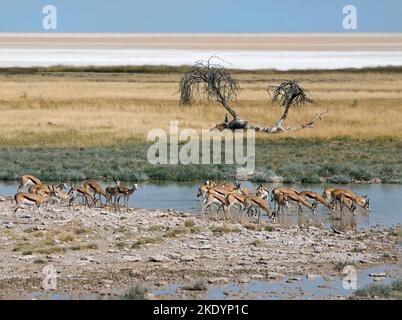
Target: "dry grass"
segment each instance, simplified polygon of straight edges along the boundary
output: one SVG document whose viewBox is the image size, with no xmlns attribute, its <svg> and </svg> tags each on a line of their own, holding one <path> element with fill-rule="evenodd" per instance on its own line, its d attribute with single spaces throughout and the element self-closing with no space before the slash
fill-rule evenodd
<svg viewBox="0 0 402 320">
<path fill-rule="evenodd" d="M 63 253 L 69 250 L 90 250 L 98 248 L 97 244 L 87 240 L 95 240 L 96 234 L 93 229 L 86 227 L 79 221 L 73 220 L 61 226 L 57 226 L 51 229 L 42 231 L 36 231 L 33 229 L 27 229 L 24 236 L 18 239 L 13 251 L 19 251 L 22 255 L 41 254 Z"/>
<path fill-rule="evenodd" d="M 271 232 L 275 230 L 274 226 L 268 224 L 262 223 L 256 224 L 250 223 L 246 223 L 243 227 L 249 230 L 258 231 L 266 231 Z"/>
<path fill-rule="evenodd" d="M 113 145 L 124 142 L 134 142 L 144 141 L 149 130 L 156 128 L 168 129 L 170 120 L 177 119 L 181 128 L 190 127 L 197 129 L 210 128 L 223 120 L 225 114 L 223 109 L 212 102 L 204 101 L 192 109 L 178 105 L 178 81 L 181 74 L 96 74 L 92 73 L 48 74 L 43 75 L 0 75 L 0 145 L 15 146 L 102 146 Z M 260 134 L 261 138 L 277 139 L 278 137 L 291 136 L 297 138 L 330 138 L 402 140 L 402 73 L 338 72 L 300 74 L 265 73 L 239 73 L 235 75 L 243 89 L 235 106 L 240 116 L 258 124 L 268 126 L 273 125 L 282 111 L 280 107 L 267 104 L 269 97 L 265 90 L 268 85 L 275 85 L 285 78 L 298 78 L 304 87 L 309 90 L 317 103 L 302 110 L 292 110 L 287 125 L 296 125 L 309 120 L 318 112 L 329 110 L 330 114 L 314 130 L 306 130 L 274 136 Z"/>
<path fill-rule="evenodd" d="M 219 236 L 220 236 L 226 233 L 239 232 L 240 232 L 240 229 L 237 228 L 226 224 L 219 224 L 221 225 L 216 225 L 210 228 L 210 229 L 214 235 Z"/>
</svg>

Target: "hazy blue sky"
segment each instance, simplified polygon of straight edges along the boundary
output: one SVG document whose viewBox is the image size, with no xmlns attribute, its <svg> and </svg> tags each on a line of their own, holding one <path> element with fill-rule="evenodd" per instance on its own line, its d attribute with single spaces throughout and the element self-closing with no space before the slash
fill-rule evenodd
<svg viewBox="0 0 402 320">
<path fill-rule="evenodd" d="M 345 31 L 342 26 L 343 13 L 341 8 L 350 3 L 357 8 L 357 31 L 364 32 L 402 32 L 402 0 L 277 0 L 273 1 L 253 0 L 203 0 L 199 1 L 181 0 L 73 0 L 0 0 L 0 32 L 49 32 L 42 28 L 42 9 L 45 4 L 52 4 L 56 6 L 58 13 L 58 24 L 56 32 L 340 32 Z"/>
</svg>

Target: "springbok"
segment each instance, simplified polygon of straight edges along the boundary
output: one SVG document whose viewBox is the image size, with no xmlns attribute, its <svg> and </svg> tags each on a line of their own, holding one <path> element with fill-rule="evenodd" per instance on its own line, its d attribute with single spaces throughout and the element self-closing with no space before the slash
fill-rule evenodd
<svg viewBox="0 0 402 320">
<path fill-rule="evenodd" d="M 336 188 L 330 187 L 329 188 L 325 188 L 322 194 L 322 197 L 328 201 L 329 202 L 331 202 L 333 199 L 333 194 L 332 194 L 335 189 L 336 191 Z"/>
<path fill-rule="evenodd" d="M 244 202 L 245 196 L 237 193 L 229 193 L 225 198 L 225 204 L 222 204 L 218 209 L 218 214 L 220 209 L 220 208 L 226 206 L 226 209 L 230 216 L 231 216 L 231 209 L 236 206 L 240 207 L 239 208 L 239 212 L 241 213 L 243 211 L 244 207 Z"/>
<path fill-rule="evenodd" d="M 277 214 L 279 211 L 279 203 L 286 205 L 286 207 L 289 207 L 286 196 L 288 194 L 296 194 L 300 193 L 296 190 L 291 188 L 275 188 L 272 190 L 271 197 L 271 202 L 274 202 L 274 210 Z"/>
<path fill-rule="evenodd" d="M 249 195 L 244 195 L 244 188 L 242 191 L 243 194 L 233 193 L 229 193 L 226 197 L 226 203 L 229 214 L 231 214 L 231 208 L 235 206 L 239 206 L 239 212 L 242 213 L 244 209 L 245 205 L 245 201 L 246 197 L 255 196 L 260 198 L 264 200 L 268 198 L 269 194 L 269 190 L 260 184 L 257 189 L 253 190 L 249 189 L 248 190 L 254 192 L 249 192 Z M 259 210 L 259 209 L 258 205 L 255 205 L 256 209 Z M 249 214 L 251 210 L 248 210 L 247 214 Z M 263 209 L 265 211 L 266 211 L 264 207 Z"/>
<path fill-rule="evenodd" d="M 84 182 L 83 186 L 85 189 L 93 192 L 93 196 L 96 202 L 98 199 L 102 207 L 102 200 L 101 196 L 103 196 L 104 197 L 106 202 L 108 202 L 109 195 L 101 186 L 97 181 L 93 180 L 88 180 Z M 99 198 L 97 199 L 96 198 L 97 194 Z"/>
<path fill-rule="evenodd" d="M 348 201 L 351 199 L 347 197 L 343 191 L 344 190 L 338 190 L 336 189 L 332 192 L 333 200 L 339 202 L 340 206 L 340 213 L 342 218 L 343 208 L 345 205 L 354 216 L 355 214 L 356 206 L 355 202 L 351 201 Z"/>
<path fill-rule="evenodd" d="M 220 186 L 229 190 L 233 190 L 237 188 L 238 188 L 239 184 L 240 183 L 235 184 L 231 183 L 224 183 Z"/>
<path fill-rule="evenodd" d="M 32 175 L 20 175 L 22 176 L 18 177 L 19 186 L 17 190 L 17 192 L 19 192 L 25 188 L 25 187 L 35 185 L 42 185 L 42 183 L 40 179 Z"/>
<path fill-rule="evenodd" d="M 117 195 L 116 193 L 117 199 L 117 206 L 119 207 L 120 198 L 123 197 L 123 207 L 125 207 L 128 212 L 128 202 L 130 197 L 134 192 L 138 190 L 138 184 L 132 181 L 132 188 L 130 188 L 123 186 L 117 186 Z"/>
<path fill-rule="evenodd" d="M 36 184 L 29 187 L 28 192 L 32 194 L 45 195 L 49 193 L 50 193 L 51 189 L 52 189 L 53 185 Z M 54 188 L 56 192 L 62 191 L 63 189 L 67 189 L 67 187 L 66 183 L 62 181 L 61 183 Z"/>
<path fill-rule="evenodd" d="M 75 200 L 79 197 L 81 197 L 85 209 L 90 207 L 93 202 L 95 201 L 94 197 L 86 188 L 82 187 L 77 187 L 72 185 L 69 187 L 71 187 L 68 193 L 69 199 L 69 208 L 70 210 L 72 204 L 73 206 L 73 210 L 75 210 L 74 203 Z M 88 200 L 89 198 L 91 201 L 91 205 Z"/>
<path fill-rule="evenodd" d="M 226 201 L 226 200 L 223 202 L 220 200 L 225 199 L 230 194 L 238 193 L 240 185 L 241 184 L 237 184 L 236 186 L 229 184 L 224 184 L 224 186 L 217 186 L 217 185 L 202 189 L 201 192 L 205 192 L 204 193 L 202 201 L 202 212 L 203 212 L 213 204 L 218 206 L 218 213 L 223 206 L 226 212 Z M 210 197 L 211 195 L 215 195 L 220 196 L 215 199 L 213 198 L 215 197 Z M 220 204 L 218 203 L 221 202 Z"/>
<path fill-rule="evenodd" d="M 288 193 L 283 193 L 279 195 L 278 196 L 275 200 L 277 201 L 277 207 L 275 212 L 275 216 L 280 212 L 284 213 L 283 212 L 283 208 L 284 206 L 288 206 L 287 204 L 289 200 L 293 202 L 297 205 L 298 211 L 298 213 L 303 213 L 302 206 L 304 206 L 311 210 L 313 214 L 315 214 L 315 210 L 318 204 L 319 203 L 315 201 L 312 205 L 304 199 L 305 198 L 300 195 L 295 193 L 290 192 Z"/>
<path fill-rule="evenodd" d="M 250 213 L 253 207 L 256 207 L 258 210 L 258 214 L 257 223 L 259 223 L 260 222 L 261 210 L 265 211 L 268 217 L 271 219 L 273 218 L 273 214 L 271 209 L 267 201 L 262 198 L 258 196 L 246 196 L 244 199 L 244 209 L 242 210 L 247 210 L 247 214 L 251 214 Z"/>
<path fill-rule="evenodd" d="M 230 193 L 237 192 L 238 192 L 241 186 L 239 183 L 236 185 L 228 184 L 224 184 L 224 186 L 213 186 L 208 189 L 207 192 L 209 194 L 214 193 L 212 194 L 217 194 L 225 196 Z"/>
<path fill-rule="evenodd" d="M 205 212 L 210 206 L 214 205 L 218 207 L 218 212 L 217 210 L 216 217 L 219 212 L 220 208 L 223 208 L 224 214 L 226 219 L 228 218 L 226 214 L 228 213 L 229 214 L 229 218 L 231 218 L 230 213 L 227 209 L 227 205 L 226 196 L 216 193 L 209 193 L 204 200 L 202 205 L 202 209 L 201 212 L 203 216 Z"/>
<path fill-rule="evenodd" d="M 204 184 L 199 187 L 197 196 L 195 197 L 200 198 L 202 202 L 205 198 L 207 194 L 209 189 L 213 186 L 215 185 Z"/>
<path fill-rule="evenodd" d="M 16 220 L 18 220 L 17 218 L 17 214 L 18 210 L 22 209 L 26 206 L 30 207 L 34 205 L 37 209 L 37 210 L 40 215 L 42 214 L 41 210 L 41 206 L 48 203 L 50 200 L 54 200 L 58 201 L 57 193 L 55 191 L 53 187 L 51 191 L 48 195 L 42 196 L 25 192 L 18 192 L 14 197 L 15 203 L 16 201 L 17 206 L 14 210 L 14 215 Z M 32 218 L 34 218 L 34 211 L 32 211 Z"/>
<path fill-rule="evenodd" d="M 270 191 L 261 184 L 256 188 L 258 189 L 252 189 L 242 186 L 239 187 L 240 192 L 245 196 L 251 196 L 260 194 L 264 194 L 264 198 L 268 197 Z"/>
<path fill-rule="evenodd" d="M 333 200 L 337 200 L 339 203 L 339 199 L 335 199 L 335 193 L 339 194 L 340 193 L 341 193 L 348 199 L 354 203 L 358 206 L 366 210 L 370 213 L 371 212 L 370 201 L 367 195 L 357 196 L 353 191 L 346 189 L 334 189 L 330 191 L 331 197 L 332 195 Z M 323 191 L 325 192 L 327 189 Z"/>
<path fill-rule="evenodd" d="M 305 198 L 313 200 L 317 202 L 317 203 L 320 202 L 321 203 L 330 210 L 333 211 L 335 211 L 334 205 L 330 205 L 329 202 L 318 193 L 313 191 L 302 191 L 298 194 L 301 196 Z"/>
</svg>

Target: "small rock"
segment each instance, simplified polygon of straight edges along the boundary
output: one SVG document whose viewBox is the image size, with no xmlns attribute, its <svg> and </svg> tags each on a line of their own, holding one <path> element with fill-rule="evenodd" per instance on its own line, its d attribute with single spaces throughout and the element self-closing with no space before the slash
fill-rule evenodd
<svg viewBox="0 0 402 320">
<path fill-rule="evenodd" d="M 274 272 L 269 272 L 271 273 L 266 274 L 266 278 L 268 279 L 275 280 L 279 280 L 283 278 L 285 276 L 282 274 Z"/>
<path fill-rule="evenodd" d="M 208 283 L 212 284 L 223 283 L 227 283 L 230 281 L 225 277 L 219 277 L 217 278 L 213 278 L 208 280 Z"/>
<path fill-rule="evenodd" d="M 24 261 L 30 260 L 36 258 L 36 256 L 34 255 L 25 255 L 17 258 L 19 259 L 17 260 L 26 260 Z"/>
<path fill-rule="evenodd" d="M 192 245 L 187 246 L 191 249 L 200 250 L 210 250 L 212 248 L 211 245 L 198 246 Z"/>
<path fill-rule="evenodd" d="M 318 288 L 330 289 L 333 288 L 329 285 L 318 285 Z"/>
<path fill-rule="evenodd" d="M 107 279 L 106 279 L 102 279 L 102 282 L 106 284 L 111 284 L 115 281 Z"/>
<path fill-rule="evenodd" d="M 81 257 L 81 260 L 92 262 L 93 262 L 97 261 L 93 258 L 94 257 L 88 256 L 84 257 Z"/>
<path fill-rule="evenodd" d="M 154 295 L 154 294 L 147 292 L 144 294 L 144 299 L 147 300 L 154 300 L 156 299 Z"/>
<path fill-rule="evenodd" d="M 335 278 L 329 276 L 325 276 L 324 278 L 323 276 L 324 281 L 329 282 L 331 282 L 335 280 Z"/>
<path fill-rule="evenodd" d="M 169 260 L 170 259 L 162 255 L 156 254 L 157 255 L 153 255 L 149 257 L 149 261 L 154 262 L 164 262 Z"/>
<path fill-rule="evenodd" d="M 183 261 L 194 261 L 195 259 L 195 257 L 191 255 L 185 255 L 181 256 L 180 260 Z"/>
<path fill-rule="evenodd" d="M 180 214 L 182 215 L 180 216 L 185 217 L 191 217 L 192 215 L 192 214 L 184 212 Z"/>
<path fill-rule="evenodd" d="M 385 277 L 387 276 L 386 273 L 370 273 L 369 275 L 370 277 L 379 278 Z"/>
<path fill-rule="evenodd" d="M 312 274 L 307 274 L 306 277 L 308 280 L 313 280 L 318 278 L 322 276 L 318 275 Z"/>
<path fill-rule="evenodd" d="M 171 252 L 165 255 L 171 259 L 173 259 L 177 260 L 181 258 L 181 255 L 179 253 Z"/>
<path fill-rule="evenodd" d="M 142 260 L 143 259 L 139 256 L 129 255 L 125 255 L 121 257 L 120 260 L 130 262 L 138 262 Z"/>
<path fill-rule="evenodd" d="M 11 222 L 6 222 L 4 223 L 5 227 L 5 228 L 9 229 L 13 228 L 14 224 Z"/>
<path fill-rule="evenodd" d="M 245 277 L 241 277 L 237 280 L 239 284 L 240 283 L 248 283 L 249 281 L 249 279 Z"/>
<path fill-rule="evenodd" d="M 160 213 L 155 215 L 155 217 L 159 218 L 168 217 L 169 215 L 169 213 L 167 213 L 163 212 L 165 213 Z"/>
<path fill-rule="evenodd" d="M 295 283 L 300 281 L 302 279 L 298 277 L 291 277 L 289 278 L 288 278 L 286 282 L 289 283 Z"/>
<path fill-rule="evenodd" d="M 314 253 L 321 253 L 323 250 L 324 249 L 320 246 L 315 246 L 313 250 L 314 250 Z"/>
</svg>

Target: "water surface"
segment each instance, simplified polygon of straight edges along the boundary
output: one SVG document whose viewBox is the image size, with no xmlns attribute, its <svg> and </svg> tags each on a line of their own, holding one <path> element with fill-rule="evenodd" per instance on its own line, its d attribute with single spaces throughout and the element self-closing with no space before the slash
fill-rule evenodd
<svg viewBox="0 0 402 320">
<path fill-rule="evenodd" d="M 402 185 L 392 184 L 350 184 L 337 187 L 351 189 L 359 195 L 366 194 L 369 196 L 372 213 L 368 214 L 364 209 L 358 209 L 355 219 L 345 210 L 349 223 L 355 224 L 357 228 L 367 228 L 387 226 L 386 227 L 394 226 L 402 222 Z M 133 194 L 129 200 L 129 205 L 136 208 L 163 209 L 172 209 L 200 214 L 201 210 L 201 205 L 200 200 L 196 198 L 198 192 L 198 188 L 201 182 L 145 182 L 139 184 L 139 189 Z M 319 204 L 316 216 L 313 216 L 308 210 L 304 210 L 304 215 L 298 215 L 294 208 L 288 211 L 282 219 L 282 223 L 299 224 L 309 221 L 316 225 L 323 224 L 327 227 L 331 225 L 339 228 L 341 222 L 336 215 L 331 215 L 328 209 Z M 311 190 L 321 193 L 328 184 L 295 184 L 293 185 L 284 185 L 284 187 L 292 187 L 298 190 Z M 0 185 L 0 195 L 14 195 L 17 188 L 17 182 L 9 183 L 2 182 Z M 258 184 L 243 181 L 243 185 L 254 189 Z M 279 186 L 278 184 L 265 184 L 270 189 Z M 109 184 L 103 183 L 104 188 Z"/>
</svg>

